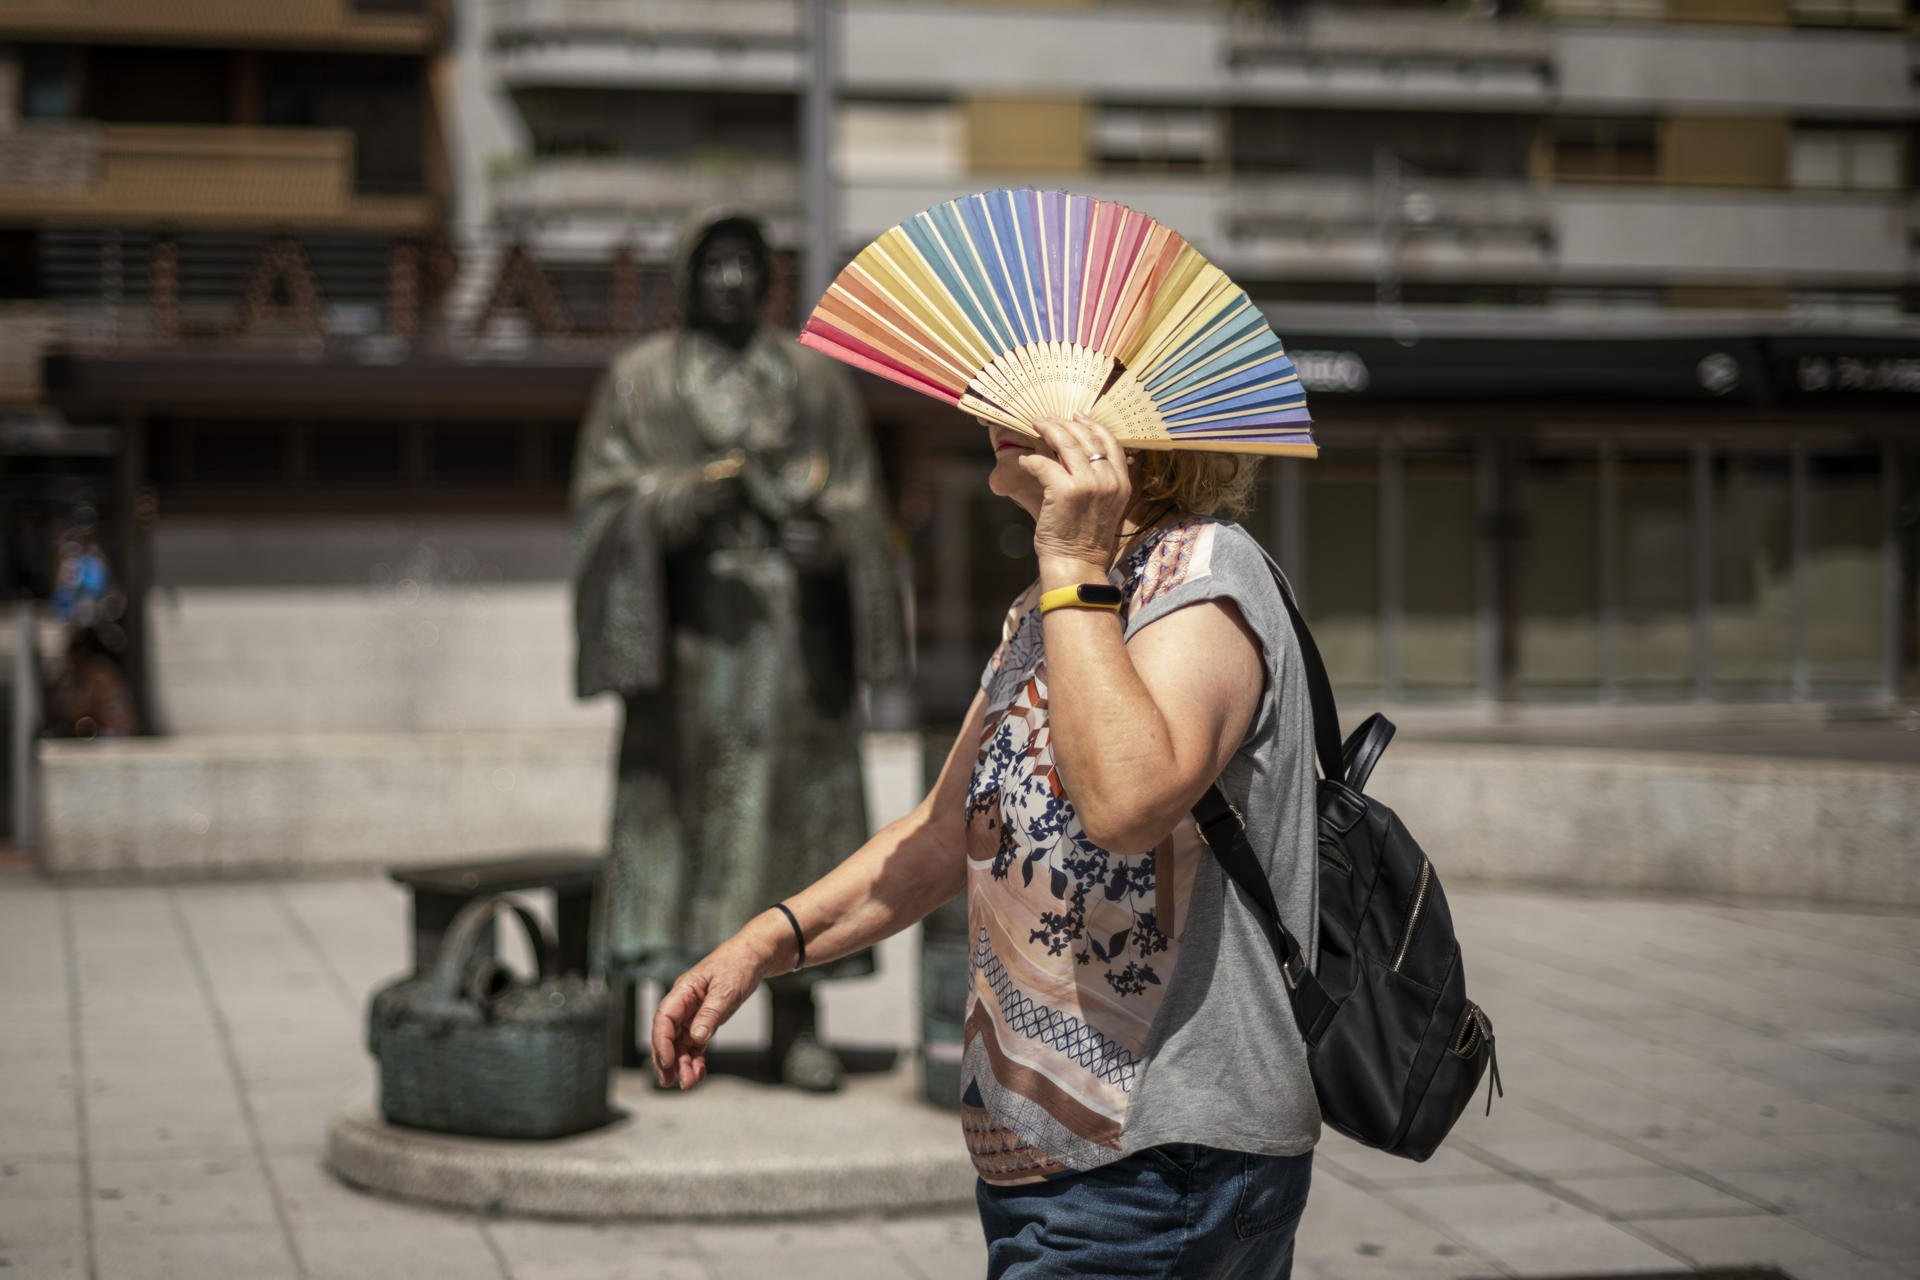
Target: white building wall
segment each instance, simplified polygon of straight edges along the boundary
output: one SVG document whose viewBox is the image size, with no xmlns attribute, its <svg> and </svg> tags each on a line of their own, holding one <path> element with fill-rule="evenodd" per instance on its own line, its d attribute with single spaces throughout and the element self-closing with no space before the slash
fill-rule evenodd
<svg viewBox="0 0 1920 1280">
<path fill-rule="evenodd" d="M 468 518 L 292 520 L 277 524 L 167 521 L 156 535 L 155 589 L 149 603 L 156 702 L 166 729 L 179 734 L 290 733 L 394 733 L 610 727 L 615 716 L 611 698 L 585 704 L 572 697 L 573 635 L 564 519 L 487 520 Z"/>
<path fill-rule="evenodd" d="M 843 81 L 854 92 L 924 96 L 930 94 L 1116 94 L 1134 100 L 1159 98 L 1192 99 L 1216 96 L 1225 65 L 1226 24 L 1206 11 L 1166 12 L 1144 6 L 1050 11 L 921 3 L 849 5 L 844 22 Z"/>
<path fill-rule="evenodd" d="M 1908 51 L 1903 40 L 1886 34 L 1667 25 L 1629 28 L 1568 25 L 1555 31 L 1560 109 L 1622 111 L 1652 114 L 1677 110 L 1772 111 L 1824 116 L 1912 116 L 1920 104 L 1910 79 Z"/>
<path fill-rule="evenodd" d="M 489 38 L 489 6 L 476 0 L 459 0 L 451 29 L 451 51 L 438 74 L 445 76 L 452 90 L 441 98 L 454 185 L 454 233 L 464 243 L 476 238 L 491 222 L 491 170 L 530 150 L 530 139 L 517 111 L 489 64 L 486 51 Z"/>
</svg>

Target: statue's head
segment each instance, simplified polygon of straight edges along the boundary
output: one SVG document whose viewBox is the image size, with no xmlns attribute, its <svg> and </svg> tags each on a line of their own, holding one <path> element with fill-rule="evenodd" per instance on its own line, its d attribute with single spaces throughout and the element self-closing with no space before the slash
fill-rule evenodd
<svg viewBox="0 0 1920 1280">
<path fill-rule="evenodd" d="M 761 229 L 752 218 L 729 215 L 709 223 L 693 240 L 685 266 L 684 300 L 688 327 L 709 333 L 736 346 L 744 346 L 756 330 L 771 286 L 771 255 Z"/>
</svg>

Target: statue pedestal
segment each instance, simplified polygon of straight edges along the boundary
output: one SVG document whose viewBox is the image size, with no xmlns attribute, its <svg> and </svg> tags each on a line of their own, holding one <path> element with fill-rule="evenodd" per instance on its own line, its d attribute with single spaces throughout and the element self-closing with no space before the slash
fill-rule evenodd
<svg viewBox="0 0 1920 1280">
<path fill-rule="evenodd" d="M 690 1093 L 659 1091 L 642 1072 L 620 1072 L 614 1098 L 626 1116 L 601 1130 L 556 1141 L 520 1142 L 452 1137 L 389 1125 L 370 1107 L 338 1115 L 329 1128 L 326 1163 L 342 1180 L 376 1194 L 485 1213 L 604 1220 L 709 1220 L 893 1212 L 971 1205 L 975 1178 L 955 1114 L 921 1102 L 918 1066 L 910 1059 L 893 1073 L 852 1076 L 841 1093 L 818 1097 L 737 1078 L 712 1077 Z"/>
</svg>

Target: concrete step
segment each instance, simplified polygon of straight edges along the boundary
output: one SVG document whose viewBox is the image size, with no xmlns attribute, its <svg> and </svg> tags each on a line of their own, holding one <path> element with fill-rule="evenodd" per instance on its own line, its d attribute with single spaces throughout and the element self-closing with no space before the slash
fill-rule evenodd
<svg viewBox="0 0 1920 1280">
<path fill-rule="evenodd" d="M 608 726 L 421 732 L 185 735 L 169 738 L 42 742 L 40 756 L 44 869 L 55 875 L 119 878 L 309 874 L 501 856 L 533 849 L 605 849 L 612 794 L 615 730 Z M 863 742 L 869 816 L 876 827 L 904 814 L 922 795 L 921 743 L 917 733 L 873 733 Z"/>
<path fill-rule="evenodd" d="M 42 744 L 43 868 L 54 874 L 127 876 L 297 874 L 503 855 L 533 848 L 603 848 L 611 794 L 611 734 L 602 728 L 449 733 L 233 734 Z"/>
</svg>

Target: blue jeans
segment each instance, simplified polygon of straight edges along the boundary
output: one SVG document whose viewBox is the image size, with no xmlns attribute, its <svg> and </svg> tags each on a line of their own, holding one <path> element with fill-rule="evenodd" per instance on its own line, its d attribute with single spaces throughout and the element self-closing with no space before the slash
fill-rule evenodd
<svg viewBox="0 0 1920 1280">
<path fill-rule="evenodd" d="M 1311 1177 L 1312 1152 L 1292 1157 L 1269 1157 L 1188 1144 L 1154 1147 L 1099 1168 L 1022 1186 L 999 1187 L 980 1181 L 976 1195 L 988 1247 L 988 1280 L 1176 1280 L 1287 1280 L 1292 1271 L 1294 1236 L 1306 1203 Z"/>
</svg>

